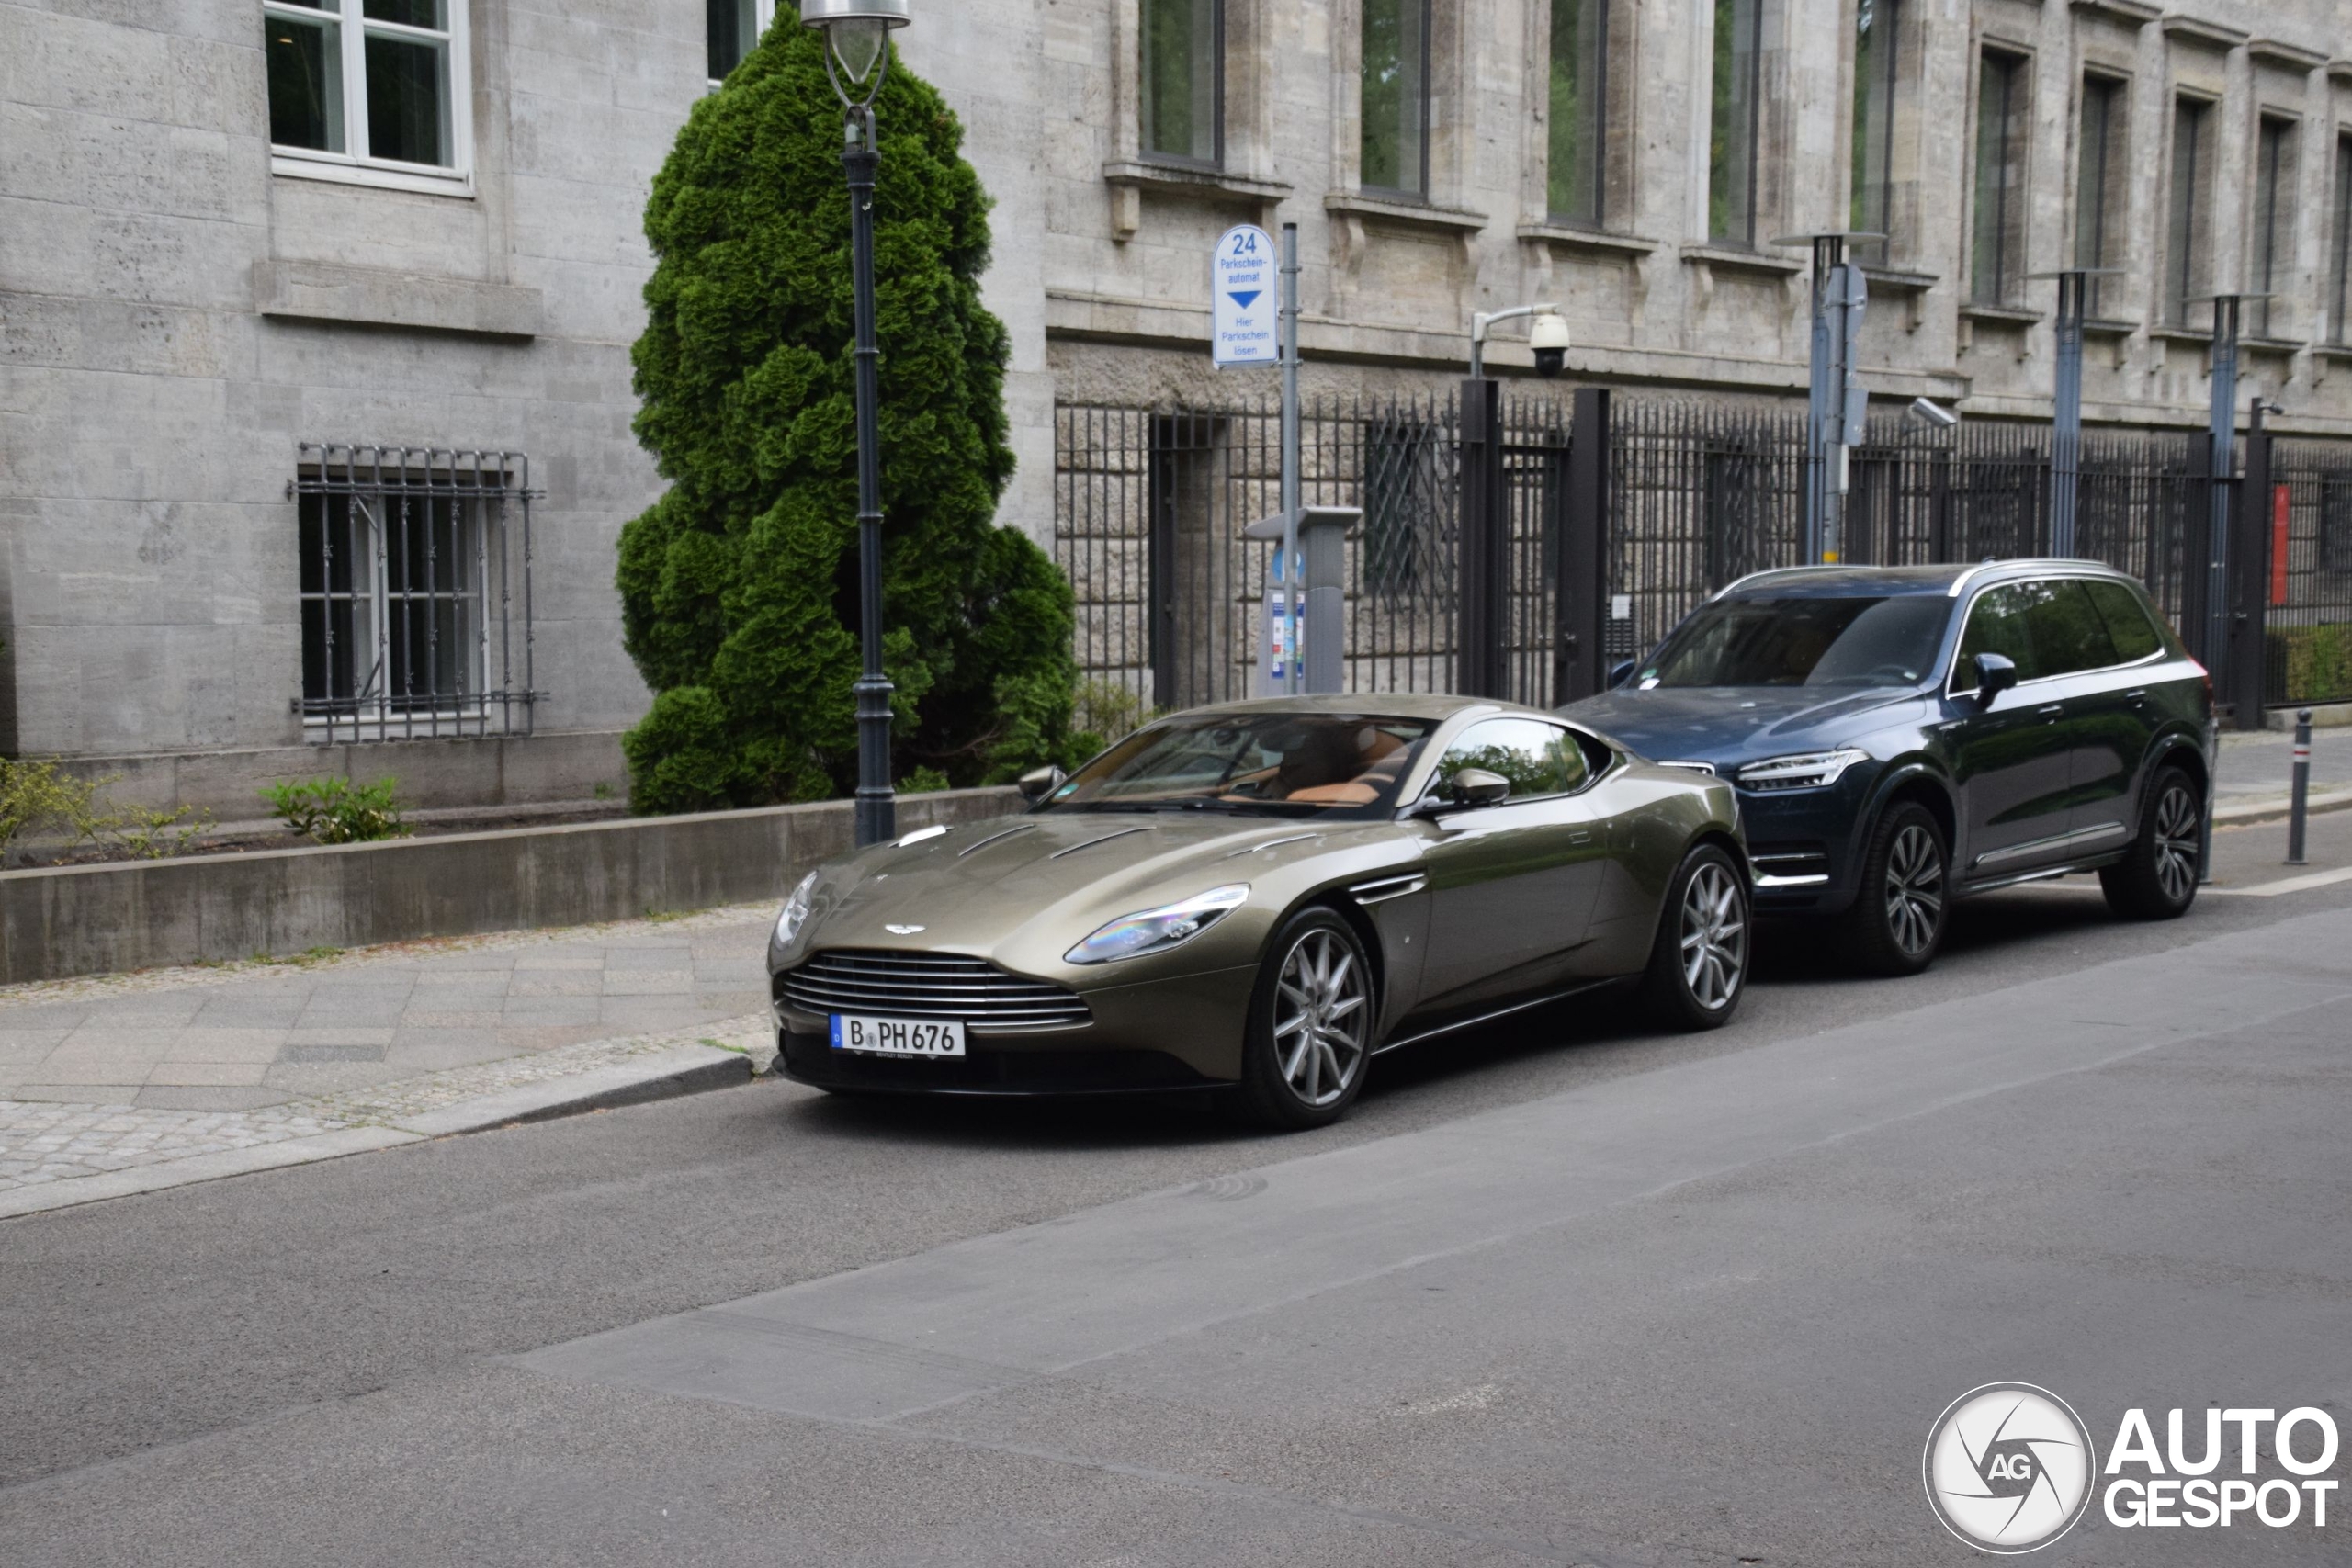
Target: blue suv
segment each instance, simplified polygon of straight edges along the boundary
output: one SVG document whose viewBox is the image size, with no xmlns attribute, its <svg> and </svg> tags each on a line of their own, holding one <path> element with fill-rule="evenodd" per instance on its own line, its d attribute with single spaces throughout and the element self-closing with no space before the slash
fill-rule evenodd
<svg viewBox="0 0 2352 1568">
<path fill-rule="evenodd" d="M 1799 568 L 1749 575 L 1702 604 L 1649 655 L 1612 671 L 1612 689 L 1562 710 L 1655 761 L 1714 773 L 1735 783 L 1751 853 L 1758 913 L 1838 918 L 1852 958 L 1875 973 L 1915 973 L 1933 961 L 1954 897 L 2030 880 L 2096 870 L 2113 910 L 2131 919 L 2177 918 L 2195 898 L 2210 759 L 2211 683 L 2129 576 L 2089 561 L 2015 560 L 1973 566 Z"/>
</svg>

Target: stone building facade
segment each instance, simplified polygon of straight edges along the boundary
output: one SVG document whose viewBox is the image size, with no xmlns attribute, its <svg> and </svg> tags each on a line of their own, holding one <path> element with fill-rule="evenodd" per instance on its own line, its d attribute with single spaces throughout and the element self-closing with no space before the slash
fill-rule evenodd
<svg viewBox="0 0 2352 1568">
<path fill-rule="evenodd" d="M 1012 329 L 1017 479 L 1001 516 L 1043 537 L 1053 530 L 1054 410 L 1062 403 L 1196 404 L 1270 390 L 1270 373 L 1209 367 L 1208 246 L 1232 222 L 1300 225 L 1308 389 L 1440 388 L 1462 373 L 1470 312 L 1551 299 L 1575 331 L 1566 379 L 1746 398 L 1801 396 L 1806 375 L 1806 258 L 1781 235 L 1873 229 L 1862 370 L 1876 396 L 1950 400 L 1972 417 L 2045 418 L 2051 381 L 2051 268 L 2102 265 L 2085 395 L 2094 423 L 2195 426 L 2206 417 L 2206 293 L 2253 292 L 2244 378 L 2301 431 L 2352 435 L 2346 259 L 2352 194 L 2352 2 L 2318 0 L 920 0 L 902 52 L 964 115 L 969 152 L 997 203 L 989 301 Z M 616 531 L 659 488 L 631 434 L 628 346 L 640 326 L 645 190 L 690 106 L 775 9 L 763 0 L 0 0 L 0 752 L 72 757 L 126 774 L 125 790 L 245 816 L 257 780 L 321 772 L 399 773 L 419 800 L 569 798 L 621 780 L 616 739 L 647 700 L 621 646 L 611 569 Z M 468 463 L 486 452 L 496 495 L 435 496 Z M 534 490 L 527 596 L 518 572 L 524 487 Z M 1489 366 L 1524 374 L 1524 347 L 1501 341 Z M 302 444 L 389 443 L 370 459 Z"/>
</svg>

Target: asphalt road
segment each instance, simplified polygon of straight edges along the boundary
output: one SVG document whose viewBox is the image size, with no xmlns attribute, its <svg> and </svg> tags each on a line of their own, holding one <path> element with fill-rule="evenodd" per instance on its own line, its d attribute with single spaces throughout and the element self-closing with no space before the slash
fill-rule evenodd
<svg viewBox="0 0 2352 1568">
<path fill-rule="evenodd" d="M 1615 1007 L 1566 1005 L 1517 1026 L 1386 1059 L 1351 1122 L 1303 1137 L 1239 1135 L 1191 1105 L 937 1106 L 838 1102 L 779 1083 L 224 1181 L 0 1224 L 0 1559 L 12 1564 L 497 1562 L 850 1563 L 1959 1562 L 1920 1495 L 1918 1450 L 1943 1404 L 1978 1382 L 2021 1378 L 2064 1393 L 2105 1444 L 2127 1406 L 2235 1405 L 2328 1407 L 2352 1430 L 2352 881 L 2275 897 L 2212 897 L 2168 926 L 2113 923 L 2087 883 L 2021 890 L 1963 906 L 1951 951 L 1930 976 L 1894 984 L 1844 977 L 1801 931 L 1774 937 L 1740 1022 L 1708 1037 L 1657 1035 Z M 2041 1560 L 2112 1563 L 2343 1561 L 2333 1529 L 2121 1531 L 2094 1515 Z M 2278 825 L 2221 835 L 2226 882 L 2278 878 Z M 2352 812 L 2313 820 L 2313 862 L 2352 865 Z"/>
</svg>

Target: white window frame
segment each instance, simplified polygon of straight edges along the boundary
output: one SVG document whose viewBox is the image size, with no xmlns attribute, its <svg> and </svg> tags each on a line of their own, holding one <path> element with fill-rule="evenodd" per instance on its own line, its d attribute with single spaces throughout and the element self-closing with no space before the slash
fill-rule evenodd
<svg viewBox="0 0 2352 1568">
<path fill-rule="evenodd" d="M 756 46 L 758 40 L 763 38 L 773 22 L 775 15 L 776 0 L 754 0 L 754 19 L 752 47 Z M 719 78 L 708 78 L 707 84 L 708 91 L 716 91 L 722 84 Z M 706 51 L 708 46 L 706 39 Z"/>
<path fill-rule="evenodd" d="M 271 144 L 272 173 L 276 175 L 385 188 L 470 197 L 473 192 L 469 0 L 446 0 L 451 165 L 445 167 L 365 156 L 350 150 L 367 145 L 365 38 L 368 33 L 436 39 L 445 36 L 435 31 L 364 17 L 365 0 L 339 0 L 335 9 L 264 0 L 264 17 L 316 22 L 322 15 L 335 21 L 340 52 L 345 152 Z"/>
</svg>

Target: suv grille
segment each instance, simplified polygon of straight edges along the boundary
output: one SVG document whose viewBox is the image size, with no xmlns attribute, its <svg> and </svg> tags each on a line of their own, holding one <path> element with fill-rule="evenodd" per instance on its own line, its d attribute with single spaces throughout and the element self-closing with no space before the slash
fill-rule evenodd
<svg viewBox="0 0 2352 1568">
<path fill-rule="evenodd" d="M 820 1016 L 842 1011 L 922 1018 L 960 1019 L 975 1032 L 1022 1032 L 1078 1027 L 1091 1021 L 1086 1001 L 1060 986 L 1013 976 L 980 959 L 953 955 L 871 951 L 821 952 L 776 979 L 778 998 L 797 1010 Z"/>
</svg>

